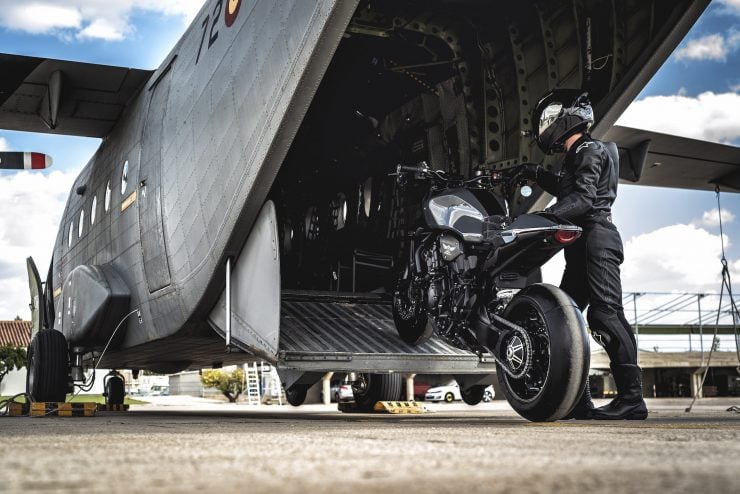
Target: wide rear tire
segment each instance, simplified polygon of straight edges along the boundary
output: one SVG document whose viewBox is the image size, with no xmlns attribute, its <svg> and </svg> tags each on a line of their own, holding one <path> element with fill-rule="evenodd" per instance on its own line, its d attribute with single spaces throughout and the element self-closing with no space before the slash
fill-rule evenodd
<svg viewBox="0 0 740 494">
<path fill-rule="evenodd" d="M 64 402 L 69 388 L 69 374 L 70 370 L 67 343 L 63 334 L 59 331 L 51 329 L 39 331 L 32 340 L 28 350 L 28 359 L 26 389 L 33 402 Z"/>
<path fill-rule="evenodd" d="M 544 284 L 534 284 L 520 291 L 512 300 L 504 311 L 504 318 L 524 328 L 529 334 L 533 346 L 532 363 L 529 371 L 521 379 L 514 379 L 505 373 L 501 365 L 497 365 L 498 380 L 509 403 L 516 412 L 530 421 L 554 421 L 564 418 L 574 407 L 584 387 L 590 363 L 589 343 L 582 314 L 570 297 L 557 287 Z"/>
<path fill-rule="evenodd" d="M 359 374 L 356 381 L 352 386 L 356 408 L 361 411 L 371 411 L 376 402 L 381 401 L 398 401 L 402 393 L 403 380 L 401 374 L 394 373 L 392 374 Z"/>
</svg>

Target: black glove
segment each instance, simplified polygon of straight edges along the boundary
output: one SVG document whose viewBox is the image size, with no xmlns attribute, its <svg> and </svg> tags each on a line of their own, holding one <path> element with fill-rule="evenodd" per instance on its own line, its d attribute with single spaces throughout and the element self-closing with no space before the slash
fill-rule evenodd
<svg viewBox="0 0 740 494">
<path fill-rule="evenodd" d="M 518 179 L 531 180 L 536 182 L 541 168 L 538 164 L 534 163 L 525 163 L 512 168 L 509 177 L 515 177 Z"/>
</svg>

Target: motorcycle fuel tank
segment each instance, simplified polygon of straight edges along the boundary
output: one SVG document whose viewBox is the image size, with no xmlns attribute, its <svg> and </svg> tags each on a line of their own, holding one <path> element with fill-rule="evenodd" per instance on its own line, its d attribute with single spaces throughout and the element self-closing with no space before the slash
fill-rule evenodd
<svg viewBox="0 0 740 494">
<path fill-rule="evenodd" d="M 461 188 L 453 188 L 431 196 L 424 206 L 425 219 L 429 227 L 453 231 L 463 238 L 463 240 L 471 242 L 480 242 L 484 241 L 483 230 L 484 219 L 493 214 L 505 214 L 505 206 L 492 194 L 486 191 Z"/>
</svg>

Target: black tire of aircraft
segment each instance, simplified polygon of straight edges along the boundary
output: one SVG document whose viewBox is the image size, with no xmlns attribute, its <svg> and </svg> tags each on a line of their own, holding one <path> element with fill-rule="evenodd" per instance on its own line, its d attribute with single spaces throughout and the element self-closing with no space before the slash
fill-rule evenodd
<svg viewBox="0 0 740 494">
<path fill-rule="evenodd" d="M 479 404 L 483 399 L 487 385 L 474 385 L 467 389 L 461 389 L 461 396 L 463 401 L 467 404 L 473 406 Z"/>
<path fill-rule="evenodd" d="M 381 401 L 398 401 L 401 397 L 403 385 L 403 380 L 401 374 L 395 373 L 389 374 L 364 374 L 362 377 L 366 380 L 364 388 L 360 390 L 353 385 L 353 392 L 357 411 L 371 411 L 376 402 Z"/>
<path fill-rule="evenodd" d="M 584 387 L 590 364 L 590 354 L 588 338 L 581 313 L 569 297 L 557 287 L 544 284 L 536 284 L 521 290 L 508 305 L 504 313 L 505 318 L 525 328 L 529 333 L 534 348 L 531 371 L 519 379 L 513 379 L 497 363 L 497 376 L 503 392 L 512 408 L 523 417 L 534 422 L 559 420 L 566 416 L 575 405 Z M 532 374 L 538 366 L 544 366 L 544 380 L 539 391 L 533 396 L 527 396 Z M 534 330 L 532 322 L 539 318 L 539 327 Z"/>
<path fill-rule="evenodd" d="M 38 331 L 33 338 L 28 350 L 27 379 L 26 384 L 27 392 L 34 402 L 64 402 L 68 391 L 69 383 L 69 359 L 66 339 L 60 331 L 49 329 Z"/>
<path fill-rule="evenodd" d="M 288 403 L 293 406 L 298 406 L 302 405 L 306 398 L 309 387 L 308 385 L 299 384 L 295 384 L 287 389 L 285 393 Z"/>
</svg>

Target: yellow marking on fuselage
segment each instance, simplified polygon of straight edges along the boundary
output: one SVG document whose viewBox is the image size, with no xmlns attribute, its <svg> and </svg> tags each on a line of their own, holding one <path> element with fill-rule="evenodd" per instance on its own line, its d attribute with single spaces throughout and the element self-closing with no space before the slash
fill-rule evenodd
<svg viewBox="0 0 740 494">
<path fill-rule="evenodd" d="M 137 197 L 137 192 L 135 189 L 123 202 L 121 206 L 121 210 L 122 212 L 126 210 L 128 208 L 136 201 Z"/>
<path fill-rule="evenodd" d="M 228 13 L 232 15 L 235 11 L 238 5 L 240 0 L 229 0 L 228 5 Z"/>
<path fill-rule="evenodd" d="M 56 288 L 53 293 L 53 298 L 55 299 L 59 297 L 62 293 L 62 288 L 60 287 L 58 288 Z"/>
</svg>

